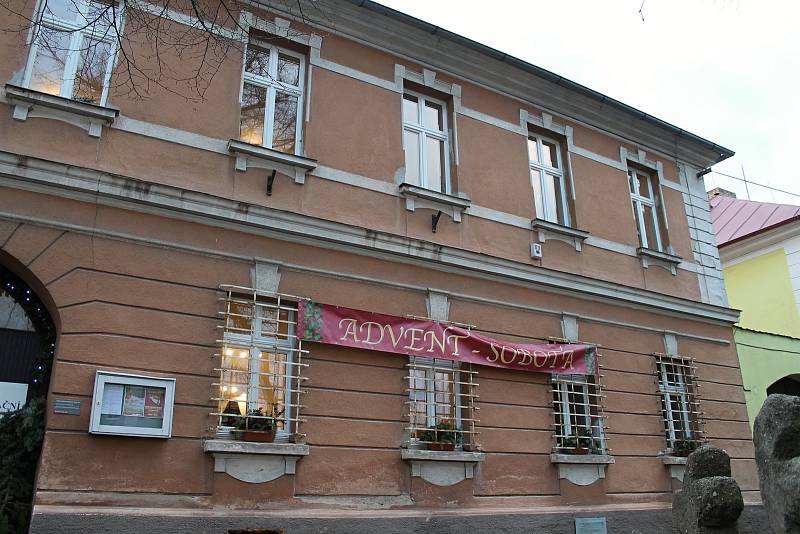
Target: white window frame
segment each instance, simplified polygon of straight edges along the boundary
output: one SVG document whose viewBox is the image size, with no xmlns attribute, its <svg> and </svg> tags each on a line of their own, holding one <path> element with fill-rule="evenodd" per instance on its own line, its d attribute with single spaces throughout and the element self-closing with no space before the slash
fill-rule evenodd
<svg viewBox="0 0 800 534">
<path fill-rule="evenodd" d="M 284 392 L 284 413 L 280 418 L 284 423 L 284 429 L 276 429 L 276 438 L 286 438 L 293 433 L 292 422 L 292 394 L 293 390 L 291 377 L 295 377 L 294 361 L 297 348 L 295 343 L 297 311 L 282 303 L 277 311 L 277 320 L 280 320 L 280 311 L 284 310 L 289 312 L 287 338 L 276 337 L 262 334 L 264 311 L 271 304 L 266 302 L 255 305 L 253 320 L 252 335 L 225 331 L 223 338 L 223 350 L 240 348 L 249 350 L 249 381 L 247 395 L 245 416 L 258 407 L 258 398 L 259 394 L 260 358 L 261 352 L 286 354 L 285 373 L 283 388 Z M 231 428 L 220 425 L 220 428 Z"/>
<path fill-rule="evenodd" d="M 295 131 L 295 155 L 303 155 L 303 132 L 302 134 L 306 69 L 306 59 L 303 54 L 252 38 L 246 46 L 244 51 L 239 101 L 241 111 L 245 82 L 268 90 L 264 112 L 264 125 L 262 147 L 273 149 L 272 142 L 274 123 L 274 116 L 276 93 L 280 91 L 297 97 L 297 105 Z M 294 86 L 278 80 L 278 61 L 279 53 L 299 60 L 300 64 L 299 68 L 298 85 Z M 251 46 L 269 52 L 268 76 L 263 76 L 247 72 L 247 52 Z"/>
<path fill-rule="evenodd" d="M 558 402 L 554 402 L 553 407 L 557 433 L 558 429 L 558 418 L 560 417 L 564 436 L 557 436 L 556 441 L 558 447 L 567 436 L 577 436 L 572 427 L 572 415 L 583 418 L 587 425 L 579 428 L 587 428 L 592 431 L 593 437 L 599 443 L 601 451 L 607 451 L 602 411 L 599 402 L 599 385 L 595 383 L 590 384 L 587 375 L 552 374 L 551 379 L 554 395 L 558 394 Z M 572 395 L 580 395 L 582 402 L 576 403 L 570 401 L 570 395 L 569 386 L 573 386 Z M 590 398 L 589 387 L 594 386 L 598 401 L 592 402 Z M 592 413 L 593 406 L 596 412 Z"/>
<path fill-rule="evenodd" d="M 684 439 L 694 439 L 692 428 L 692 414 L 686 378 L 682 362 L 669 360 L 658 360 L 659 390 L 663 407 L 665 430 L 669 447 L 672 448 L 677 439 L 675 414 L 672 408 L 672 399 L 676 396 L 681 408 L 683 428 L 679 429 L 684 435 Z M 677 384 L 669 384 L 667 376 L 667 365 L 672 366 L 675 370 L 675 375 L 677 379 Z"/>
<path fill-rule="evenodd" d="M 93 393 L 89 432 L 95 434 L 103 434 L 127 436 L 166 438 L 171 437 L 176 379 L 172 378 L 162 378 L 110 372 L 97 371 Z M 107 383 L 126 385 L 160 388 L 165 388 L 164 408 L 161 428 L 147 428 L 102 424 L 101 420 L 104 389 Z"/>
<path fill-rule="evenodd" d="M 438 191 L 430 186 L 427 174 L 427 138 L 429 137 L 443 142 L 444 158 L 444 191 L 439 192 L 452 195 L 452 188 L 450 170 L 450 144 L 448 120 L 448 104 L 443 100 L 427 96 L 417 92 L 405 89 L 401 97 L 401 113 L 403 124 L 403 131 L 409 131 L 418 134 L 419 144 L 419 165 L 418 174 L 420 184 L 413 184 L 426 189 Z M 442 130 L 436 130 L 424 126 L 424 113 L 426 101 L 439 105 L 442 110 Z M 404 101 L 406 94 L 418 98 L 417 113 L 417 124 L 406 122 L 403 112 Z M 403 147 L 405 152 L 405 136 L 403 134 Z"/>
<path fill-rule="evenodd" d="M 535 172 L 539 178 L 539 191 L 545 192 L 545 178 L 547 174 L 553 175 L 559 180 L 561 194 L 557 202 L 561 202 L 564 221 L 559 221 L 557 207 L 545 202 L 545 197 L 542 193 L 542 198 L 534 198 L 535 208 L 541 207 L 542 219 L 565 226 L 571 226 L 571 221 L 568 200 L 568 194 L 561 148 L 561 144 L 554 139 L 539 134 L 535 132 L 529 132 L 526 141 L 529 151 L 529 157 L 530 177 L 535 196 L 536 189 L 533 183 Z M 543 141 L 556 145 L 557 169 L 543 163 Z M 535 141 L 537 153 L 536 162 L 530 155 L 531 141 Z"/>
<path fill-rule="evenodd" d="M 631 196 L 633 213 L 639 232 L 640 243 L 643 248 L 647 248 L 663 252 L 663 246 L 656 199 L 656 191 L 654 187 L 652 174 L 637 168 L 628 168 L 628 183 Z M 651 206 L 652 220 L 656 243 L 650 243 L 646 231 L 645 211 L 644 206 Z M 636 177 L 637 173 L 647 177 L 647 184 L 648 192 L 640 192 L 639 181 Z"/>
<path fill-rule="evenodd" d="M 70 32 L 69 49 L 66 53 L 66 57 L 59 96 L 73 100 L 74 84 L 84 40 L 89 38 L 111 44 L 112 50 L 107 62 L 103 85 L 103 89 L 98 105 L 105 106 L 108 96 L 109 83 L 118 51 L 119 45 L 116 32 L 122 33 L 122 25 L 124 5 L 121 0 L 115 9 L 117 16 L 114 27 L 104 35 L 94 31 L 93 27 L 82 28 L 86 23 L 81 21 L 88 13 L 89 7 L 92 2 L 88 0 L 71 0 L 78 9 L 75 21 L 70 21 L 54 16 L 51 12 L 42 12 L 47 2 L 40 0 L 36 13 L 38 22 L 32 29 L 34 37 L 31 41 L 27 63 L 23 79 L 23 86 L 30 89 L 33 72 L 34 62 L 41 44 L 39 42 L 40 26 L 53 30 Z"/>
</svg>

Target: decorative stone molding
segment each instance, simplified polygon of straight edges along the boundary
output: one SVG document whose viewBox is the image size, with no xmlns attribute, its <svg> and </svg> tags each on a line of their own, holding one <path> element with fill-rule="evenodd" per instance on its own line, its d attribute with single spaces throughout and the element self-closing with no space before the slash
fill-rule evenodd
<svg viewBox="0 0 800 534">
<path fill-rule="evenodd" d="M 583 242 L 587 239 L 590 234 L 588 231 L 573 228 L 541 219 L 536 218 L 532 222 L 532 229 L 538 233 L 538 240 L 542 243 L 546 242 L 548 239 L 562 241 L 574 247 L 576 251 L 581 251 Z"/>
<path fill-rule="evenodd" d="M 262 483 L 272 481 L 286 474 L 295 474 L 296 461 L 309 454 L 309 446 L 305 444 L 281 443 L 262 443 L 242 442 L 229 440 L 209 439 L 203 442 L 204 452 L 214 455 L 214 472 L 223 472 L 240 481 L 251 483 Z"/>
<path fill-rule="evenodd" d="M 25 121 L 29 118 L 47 118 L 62 121 L 86 130 L 91 137 L 100 138 L 102 131 L 102 127 L 111 125 L 120 113 L 118 109 L 86 103 L 9 84 L 5 84 L 5 96 L 8 102 L 14 106 L 13 119 L 20 121 Z"/>
<path fill-rule="evenodd" d="M 406 209 L 413 212 L 418 208 L 426 208 L 440 211 L 449 215 L 455 223 L 460 223 L 462 214 L 471 204 L 471 199 L 460 193 L 458 196 L 446 194 L 431 190 L 407 183 L 401 183 L 399 186 L 399 192 L 406 200 Z"/>
<path fill-rule="evenodd" d="M 428 292 L 426 300 L 426 305 L 429 318 L 436 321 L 448 321 L 449 317 L 449 303 L 448 294 L 431 289 L 428 289 Z"/>
<path fill-rule="evenodd" d="M 574 484 L 581 486 L 586 486 L 591 484 L 602 478 L 605 478 L 605 470 L 607 465 L 615 463 L 613 456 L 607 455 L 576 455 L 552 453 L 550 456 L 551 462 L 558 465 L 559 478 L 568 480 Z"/>
<path fill-rule="evenodd" d="M 244 172 L 250 167 L 274 170 L 293 178 L 296 184 L 304 184 L 307 173 L 317 167 L 317 160 L 301 156 L 289 154 L 261 146 L 247 143 L 238 140 L 232 139 L 228 141 L 228 150 L 236 156 L 235 169 Z"/>
<path fill-rule="evenodd" d="M 649 248 L 640 247 L 635 250 L 641 261 L 642 268 L 649 268 L 650 265 L 654 265 L 662 267 L 671 272 L 672 276 L 677 274 L 677 266 L 681 263 L 682 259 L 681 257 L 676 255 L 657 251 Z"/>
<path fill-rule="evenodd" d="M 485 453 L 479 452 L 455 451 L 434 451 L 414 449 L 401 449 L 401 459 L 411 462 L 411 477 L 419 477 L 432 484 L 439 486 L 452 486 L 466 479 L 473 479 L 475 464 L 485 461 Z"/>
<path fill-rule="evenodd" d="M 683 481 L 687 461 L 687 457 L 682 457 L 667 455 L 661 455 L 660 457 L 663 464 L 669 468 L 670 476 L 680 481 Z"/>
<path fill-rule="evenodd" d="M 256 259 L 254 265 L 251 270 L 251 286 L 260 292 L 273 293 L 277 293 L 279 288 L 281 276 L 280 265 L 276 263 Z"/>
</svg>

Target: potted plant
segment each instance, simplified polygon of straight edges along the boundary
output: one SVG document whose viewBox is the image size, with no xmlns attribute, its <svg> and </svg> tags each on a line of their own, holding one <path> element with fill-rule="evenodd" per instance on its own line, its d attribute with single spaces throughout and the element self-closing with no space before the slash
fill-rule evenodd
<svg viewBox="0 0 800 534">
<path fill-rule="evenodd" d="M 250 442 L 263 442 L 270 443 L 274 441 L 276 429 L 276 418 L 280 416 L 282 412 L 276 414 L 274 406 L 270 413 L 266 413 L 260 408 L 249 411 L 247 416 L 236 421 L 235 427 L 239 433 L 240 439 Z"/>
<path fill-rule="evenodd" d="M 559 447 L 563 453 L 577 455 L 586 455 L 596 450 L 595 439 L 590 429 L 581 429 L 577 435 L 571 435 L 562 439 Z"/>
<path fill-rule="evenodd" d="M 672 447 L 672 455 L 680 457 L 686 457 L 690 455 L 693 451 L 697 449 L 700 445 L 698 441 L 690 439 L 680 439 L 674 441 Z"/>
<path fill-rule="evenodd" d="M 456 427 L 448 420 L 443 420 L 436 424 L 421 432 L 419 437 L 420 441 L 425 443 L 428 450 L 439 451 L 453 451 L 458 440 L 457 436 Z"/>
</svg>

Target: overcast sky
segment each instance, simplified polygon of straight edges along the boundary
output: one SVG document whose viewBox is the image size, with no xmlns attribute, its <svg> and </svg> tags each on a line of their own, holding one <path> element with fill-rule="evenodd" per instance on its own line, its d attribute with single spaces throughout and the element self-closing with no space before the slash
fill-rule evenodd
<svg viewBox="0 0 800 534">
<path fill-rule="evenodd" d="M 800 195 L 800 170 L 791 159 L 800 149 L 800 1 L 788 0 L 645 0 L 640 16 L 641 0 L 483 0 L 378 0 L 388 6 L 510 54 L 582 84 L 735 151 L 737 155 L 713 168 L 717 171 L 764 184 Z M 751 200 L 800 204 L 800 196 L 791 196 L 749 185 Z M 718 186 L 735 191 L 740 198 L 746 198 L 744 183 L 714 173 L 706 176 L 707 187 Z"/>
</svg>

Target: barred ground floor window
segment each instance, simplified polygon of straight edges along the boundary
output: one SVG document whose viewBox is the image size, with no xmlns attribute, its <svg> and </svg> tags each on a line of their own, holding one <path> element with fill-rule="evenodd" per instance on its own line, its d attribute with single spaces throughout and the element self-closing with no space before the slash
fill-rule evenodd
<svg viewBox="0 0 800 534">
<path fill-rule="evenodd" d="M 608 450 L 604 427 L 604 417 L 602 407 L 602 395 L 598 378 L 592 375 L 553 374 L 551 378 L 553 401 L 553 411 L 555 427 L 555 452 L 605 454 Z"/>
<path fill-rule="evenodd" d="M 665 436 L 669 451 L 674 451 L 687 448 L 692 449 L 704 439 L 702 412 L 700 410 L 694 373 L 696 368 L 691 358 L 679 356 L 660 354 L 654 354 L 656 361 L 658 385 Z"/>
</svg>

